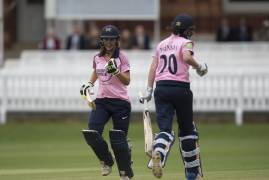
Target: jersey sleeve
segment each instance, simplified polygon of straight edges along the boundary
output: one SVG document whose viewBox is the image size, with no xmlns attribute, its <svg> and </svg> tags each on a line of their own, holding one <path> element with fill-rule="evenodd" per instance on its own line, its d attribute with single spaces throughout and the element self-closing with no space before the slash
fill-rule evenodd
<svg viewBox="0 0 269 180">
<path fill-rule="evenodd" d="M 122 54 L 120 56 L 121 63 L 121 67 L 120 68 L 121 72 L 131 71 L 130 70 L 130 66 L 129 61 L 127 57 L 128 56 L 126 56 Z"/>
<path fill-rule="evenodd" d="M 194 44 L 193 43 L 192 41 L 187 41 L 183 44 L 182 48 L 182 52 L 189 51 L 192 53 L 190 54 L 194 54 L 193 49 Z"/>
</svg>

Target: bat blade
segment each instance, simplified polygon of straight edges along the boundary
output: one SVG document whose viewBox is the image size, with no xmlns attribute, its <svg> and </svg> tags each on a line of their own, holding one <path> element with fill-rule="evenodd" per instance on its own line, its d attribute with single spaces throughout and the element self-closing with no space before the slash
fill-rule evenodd
<svg viewBox="0 0 269 180">
<path fill-rule="evenodd" d="M 91 96 L 89 92 L 87 90 L 86 95 L 86 99 L 89 107 L 93 109 L 92 110 L 96 111 L 94 110 L 96 110 L 96 106 L 94 100 Z"/>
<path fill-rule="evenodd" d="M 152 130 L 151 121 L 150 117 L 149 112 L 147 109 L 146 111 L 144 111 L 143 115 L 144 131 L 145 147 L 145 153 L 149 156 L 151 157 L 153 145 L 153 134 Z"/>
<path fill-rule="evenodd" d="M 144 104 L 143 117 L 144 134 L 145 151 L 146 154 L 151 157 L 153 145 L 153 134 L 150 115 L 148 108 L 148 102 L 142 99 L 143 95 L 140 91 L 139 94 L 140 98 L 139 101 Z"/>
</svg>

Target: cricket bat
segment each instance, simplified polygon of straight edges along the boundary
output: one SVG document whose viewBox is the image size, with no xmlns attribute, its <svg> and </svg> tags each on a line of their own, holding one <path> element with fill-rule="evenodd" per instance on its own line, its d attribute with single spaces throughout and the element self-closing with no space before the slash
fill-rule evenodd
<svg viewBox="0 0 269 180">
<path fill-rule="evenodd" d="M 96 111 L 94 110 L 96 110 L 96 106 L 94 100 L 91 95 L 89 91 L 86 91 L 86 97 L 85 98 L 87 102 L 89 107 L 93 109 L 92 110 Z"/>
<path fill-rule="evenodd" d="M 139 91 L 140 101 L 140 102 L 144 104 L 143 114 L 143 118 L 144 134 L 145 151 L 145 153 L 150 157 L 151 157 L 153 145 L 153 134 L 152 129 L 151 120 L 148 108 L 148 102 L 146 100 L 142 100 L 141 97 L 143 97 L 142 93 L 140 92 Z"/>
</svg>

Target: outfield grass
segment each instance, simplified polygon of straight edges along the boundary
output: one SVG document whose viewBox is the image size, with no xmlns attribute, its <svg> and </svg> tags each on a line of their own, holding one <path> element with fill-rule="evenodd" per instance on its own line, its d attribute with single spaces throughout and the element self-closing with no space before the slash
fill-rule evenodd
<svg viewBox="0 0 269 180">
<path fill-rule="evenodd" d="M 0 179 L 3 180 L 99 180 L 119 180 L 117 170 L 114 165 L 112 174 L 107 177 L 101 177 L 99 169 L 99 164 L 93 153 L 85 143 L 80 130 L 86 127 L 87 122 L 50 122 L 10 123 L 0 127 Z M 200 140 L 204 170 L 204 180 L 269 180 L 269 124 L 246 124 L 241 127 L 237 127 L 232 124 L 200 124 L 199 128 L 201 140 Z M 147 180 L 156 179 L 151 175 L 151 171 L 146 168 L 146 164 L 148 159 L 144 153 L 143 130 L 142 123 L 131 123 L 129 136 L 133 145 L 133 153 L 135 180 Z M 163 180 L 175 180 L 184 179 L 183 166 L 178 151 L 178 142 L 176 141 L 168 159 L 164 172 Z M 106 140 L 108 135 L 104 134 Z M 107 128 L 111 127 L 110 123 Z"/>
</svg>

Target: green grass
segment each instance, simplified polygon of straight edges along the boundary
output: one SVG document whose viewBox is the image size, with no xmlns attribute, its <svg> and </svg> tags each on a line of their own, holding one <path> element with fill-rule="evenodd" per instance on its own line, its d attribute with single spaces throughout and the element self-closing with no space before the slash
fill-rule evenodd
<svg viewBox="0 0 269 180">
<path fill-rule="evenodd" d="M 114 166 L 112 174 L 107 177 L 101 177 L 99 169 L 99 163 L 91 150 L 85 143 L 80 130 L 87 126 L 87 122 L 38 122 L 20 123 L 10 122 L 5 125 L 0 127 L 0 180 L 7 180 L 104 180 L 119 180 L 116 166 Z M 246 124 L 241 127 L 237 127 L 232 124 L 200 124 L 199 127 L 201 147 L 205 180 L 262 180 L 269 179 L 269 124 Z M 133 179 L 140 180 L 148 180 L 155 179 L 152 175 L 150 170 L 146 166 L 148 159 L 144 153 L 143 128 L 142 123 L 131 123 L 129 136 L 133 145 L 133 158 L 134 162 L 133 167 L 135 175 Z M 163 180 L 175 180 L 184 179 L 183 166 L 178 151 L 178 142 L 176 141 L 168 159 L 164 172 Z M 108 138 L 108 134 L 105 133 L 103 137 Z M 110 124 L 105 128 L 111 128 Z"/>
</svg>

